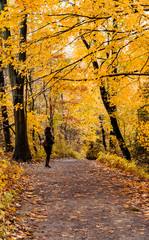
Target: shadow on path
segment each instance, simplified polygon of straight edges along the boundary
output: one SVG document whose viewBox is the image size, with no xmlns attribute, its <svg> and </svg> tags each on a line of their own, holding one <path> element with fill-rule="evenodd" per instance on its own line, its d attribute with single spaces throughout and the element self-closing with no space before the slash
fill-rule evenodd
<svg viewBox="0 0 149 240">
<path fill-rule="evenodd" d="M 23 225 L 33 234 L 28 235 L 27 239 L 42 240 L 66 240 L 70 239 L 75 240 L 106 240 L 110 239 L 119 240 L 149 240 L 149 215 L 143 211 L 142 205 L 138 205 L 141 211 L 132 211 L 132 207 L 135 189 L 133 191 L 126 186 L 130 178 L 114 170 L 111 170 L 102 166 L 96 166 L 94 161 L 68 159 L 64 159 L 60 160 L 54 160 L 51 165 L 52 169 L 47 169 L 41 164 L 25 165 L 25 174 L 29 176 L 30 180 L 30 186 L 24 195 L 24 199 L 20 208 L 18 208 L 18 216 L 24 219 Z"/>
</svg>

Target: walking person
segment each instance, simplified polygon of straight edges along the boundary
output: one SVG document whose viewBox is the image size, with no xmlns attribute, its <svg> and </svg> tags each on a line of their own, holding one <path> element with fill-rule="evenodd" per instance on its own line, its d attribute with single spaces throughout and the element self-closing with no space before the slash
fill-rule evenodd
<svg viewBox="0 0 149 240">
<path fill-rule="evenodd" d="M 50 127 L 46 127 L 44 133 L 45 133 L 41 142 L 41 143 L 44 147 L 46 154 L 46 158 L 45 167 L 50 168 L 52 167 L 49 165 L 51 152 L 52 152 L 52 147 L 54 143 L 54 138 L 51 132 L 51 128 Z"/>
</svg>

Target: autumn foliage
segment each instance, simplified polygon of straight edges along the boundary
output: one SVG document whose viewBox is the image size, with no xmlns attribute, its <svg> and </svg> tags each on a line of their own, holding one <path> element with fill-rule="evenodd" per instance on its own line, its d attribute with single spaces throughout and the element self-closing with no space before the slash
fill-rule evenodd
<svg viewBox="0 0 149 240">
<path fill-rule="evenodd" d="M 17 163 L 13 163 L 9 161 L 3 157 L 3 160 L 0 160 L 0 238 L 3 239 L 12 239 L 10 238 L 12 237 L 8 238 L 15 230 L 15 225 L 14 227 L 15 217 L 14 218 L 15 205 L 14 207 L 15 198 L 23 187 L 22 182 L 18 182 L 20 181 L 20 177 L 22 174 L 23 168 L 19 167 Z"/>
<path fill-rule="evenodd" d="M 100 150 L 113 151 L 112 146 L 117 154 L 121 154 L 129 160 L 133 157 L 138 157 L 139 151 L 147 160 L 148 142 L 148 79 L 149 75 L 148 60 L 148 53 L 149 49 L 148 42 L 148 16 L 149 6 L 147 0 L 116 2 L 112 0 L 108 1 L 103 0 L 95 1 L 91 0 L 83 1 L 37 1 L 20 0 L 10 1 L 2 0 L 0 20 L 1 32 L 1 70 L 5 80 L 4 88 L 1 84 L 1 108 L 5 106 L 9 117 L 1 116 L 1 130 L 9 128 L 11 135 L 11 141 L 14 148 L 14 160 L 30 161 L 32 156 L 43 154 L 40 144 L 40 138 L 46 125 L 50 125 L 55 136 L 56 142 L 54 151 L 56 156 L 58 152 L 60 141 L 70 145 L 75 151 L 79 152 L 85 156 L 89 145 L 99 138 Z M 106 144 L 103 144 L 103 129 Z M 0 138 L 7 142 L 2 133 Z M 9 123 L 4 123 L 4 118 L 8 119 Z M 114 135 L 110 135 L 110 131 L 114 131 Z"/>
<path fill-rule="evenodd" d="M 137 165 L 145 166 L 148 171 L 149 163 L 148 155 L 149 147 L 149 49 L 149 5 L 148 0 L 128 0 L 122 1 L 108 0 L 77 0 L 71 1 L 47 0 L 0 0 L 0 7 L 0 225 L 0 229 L 5 239 L 5 233 L 11 231 L 11 213 L 16 210 L 10 206 L 15 194 L 14 187 L 19 190 L 17 183 L 22 170 L 11 159 L 20 162 L 29 162 L 43 159 L 45 153 L 40 141 L 46 126 L 50 126 L 55 139 L 51 158 L 62 158 L 66 157 L 96 159 L 115 167 L 149 178 L 141 167 L 138 171 Z M 5 152 L 10 152 L 11 158 L 7 159 L 3 157 Z"/>
</svg>

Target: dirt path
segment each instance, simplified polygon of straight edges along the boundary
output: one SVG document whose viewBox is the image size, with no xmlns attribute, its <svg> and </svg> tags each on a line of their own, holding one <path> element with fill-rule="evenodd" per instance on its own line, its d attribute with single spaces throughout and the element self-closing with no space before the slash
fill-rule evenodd
<svg viewBox="0 0 149 240">
<path fill-rule="evenodd" d="M 52 169 L 46 169 L 42 164 L 25 166 L 25 174 L 29 176 L 30 180 L 30 185 L 27 192 L 24 195 L 24 199 L 21 207 L 18 207 L 18 216 L 24 219 L 22 226 L 25 230 L 31 232 L 30 236 L 28 232 L 28 235 L 27 239 L 41 240 L 66 240 L 70 239 L 75 240 L 106 240 L 110 239 L 119 240 L 149 240 L 149 214 L 146 208 L 148 202 L 147 195 L 143 193 L 142 194 L 141 198 L 139 198 L 140 194 L 136 192 L 135 186 L 130 184 L 131 182 L 131 177 L 123 175 L 115 170 L 111 170 L 102 166 L 97 167 L 94 161 L 78 160 L 72 160 L 65 159 L 61 160 L 55 160 L 51 163 Z M 137 209 L 134 208 L 134 202 Z M 134 210 L 141 210 L 139 211 L 132 211 Z M 22 237 L 21 239 L 26 239 Z"/>
</svg>

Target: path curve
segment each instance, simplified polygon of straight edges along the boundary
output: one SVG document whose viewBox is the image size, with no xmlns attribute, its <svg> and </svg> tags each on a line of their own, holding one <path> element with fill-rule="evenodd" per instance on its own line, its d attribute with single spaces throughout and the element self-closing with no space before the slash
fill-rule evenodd
<svg viewBox="0 0 149 240">
<path fill-rule="evenodd" d="M 41 164 L 26 165 L 24 166 L 25 174 L 29 177 L 30 181 L 28 188 L 24 194 L 24 198 L 21 207 L 18 207 L 18 216 L 24 219 L 22 225 L 28 233 L 27 239 L 42 240 L 99 240 L 107 240 L 111 239 L 118 240 L 149 240 L 149 216 L 145 214 L 141 204 L 137 205 L 140 211 L 132 211 L 133 201 L 135 190 L 130 189 L 126 186 L 127 180 L 130 181 L 130 177 L 105 167 L 96 165 L 94 161 L 67 159 L 61 159 L 59 160 L 53 160 L 51 164 L 52 168 L 48 169 Z"/>
</svg>

